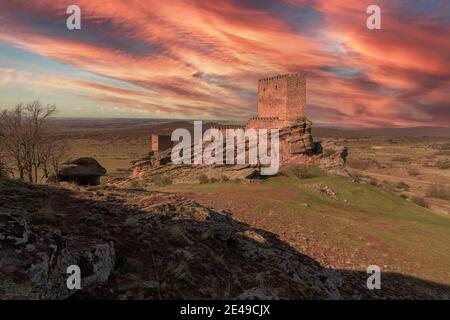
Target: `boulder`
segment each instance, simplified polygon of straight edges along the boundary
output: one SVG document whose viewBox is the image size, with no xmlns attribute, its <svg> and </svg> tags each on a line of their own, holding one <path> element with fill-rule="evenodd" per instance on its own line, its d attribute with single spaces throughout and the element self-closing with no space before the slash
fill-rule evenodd
<svg viewBox="0 0 450 320">
<path fill-rule="evenodd" d="M 106 174 L 106 169 L 100 165 L 96 159 L 92 158 L 84 157 L 86 158 L 80 158 L 70 162 L 63 164 L 58 171 L 57 178 L 58 181 L 62 181 L 73 182 L 83 185 L 96 185 L 100 184 L 100 177 Z M 54 176 L 52 180 L 56 180 Z"/>
<path fill-rule="evenodd" d="M 42 226 L 35 226 L 29 225 L 25 217 L 12 212 L 0 212 L 0 300 L 7 299 L 64 299 L 70 297 L 77 290 L 68 290 L 67 285 L 67 268 L 72 265 L 78 265 L 81 270 L 81 288 L 83 289 L 95 287 L 107 281 L 114 269 L 116 257 L 114 246 L 112 242 L 82 237 L 64 237 L 58 229 L 48 229 Z"/>
<path fill-rule="evenodd" d="M 171 148 L 170 150 L 158 151 L 150 151 L 150 153 L 142 158 L 134 161 L 132 161 L 133 169 L 132 178 L 135 179 L 140 178 L 150 170 L 155 169 L 170 163 L 171 161 Z"/>
<path fill-rule="evenodd" d="M 341 169 L 345 166 L 348 154 L 348 149 L 344 146 L 341 145 L 339 141 L 331 139 L 325 139 L 327 140 L 320 141 L 316 143 L 316 152 L 321 155 L 324 169 L 333 171 L 333 169 Z"/>
</svg>

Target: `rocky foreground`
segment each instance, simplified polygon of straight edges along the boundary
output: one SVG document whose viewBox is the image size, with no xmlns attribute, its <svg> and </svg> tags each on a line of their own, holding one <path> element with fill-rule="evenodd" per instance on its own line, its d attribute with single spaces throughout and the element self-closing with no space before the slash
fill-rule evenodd
<svg viewBox="0 0 450 320">
<path fill-rule="evenodd" d="M 372 298 L 431 298 L 422 290 L 418 293 L 414 284 L 389 287 L 374 291 L 366 290 L 367 273 L 327 269 L 278 239 L 275 235 L 234 220 L 230 213 L 211 210 L 179 195 L 173 194 L 115 187 L 77 187 L 35 186 L 0 178 L 0 299 L 169 299 L 349 299 Z M 82 290 L 69 291 L 66 286 L 66 268 L 73 264 L 79 265 L 82 272 Z"/>
</svg>

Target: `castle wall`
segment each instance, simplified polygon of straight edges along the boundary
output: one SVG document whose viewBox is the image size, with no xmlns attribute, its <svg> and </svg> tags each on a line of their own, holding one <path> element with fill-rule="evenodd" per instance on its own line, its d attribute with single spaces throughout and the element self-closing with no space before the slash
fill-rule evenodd
<svg viewBox="0 0 450 320">
<path fill-rule="evenodd" d="M 294 76 L 287 76 L 287 94 L 286 117 L 286 121 L 294 121 L 301 117 L 305 117 L 306 93 L 306 77 L 303 75 L 298 75 Z"/>
<path fill-rule="evenodd" d="M 273 77 L 275 78 L 263 79 L 258 82 L 258 116 L 262 118 L 267 118 L 276 117 L 280 119 L 280 120 L 284 120 L 286 116 L 287 94 L 287 83 L 285 78 L 279 77 Z"/>
<path fill-rule="evenodd" d="M 272 117 L 268 118 L 258 117 L 259 116 L 251 118 L 247 121 L 245 128 L 248 129 L 271 129 L 280 128 L 285 126 L 285 121 L 280 120 L 278 117 Z"/>
<path fill-rule="evenodd" d="M 151 139 L 151 150 L 155 152 L 158 151 L 163 151 L 173 147 L 173 143 L 171 140 L 171 136 L 169 135 L 164 135 L 152 134 Z"/>
</svg>

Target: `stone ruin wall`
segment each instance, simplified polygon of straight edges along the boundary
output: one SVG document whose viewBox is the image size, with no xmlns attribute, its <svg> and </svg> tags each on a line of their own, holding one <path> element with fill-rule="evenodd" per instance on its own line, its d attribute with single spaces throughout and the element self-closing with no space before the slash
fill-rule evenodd
<svg viewBox="0 0 450 320">
<path fill-rule="evenodd" d="M 173 147 L 173 143 L 171 140 L 171 136 L 169 135 L 164 135 L 152 134 L 151 139 L 151 150 L 155 152 L 159 151 L 163 151 L 169 149 Z"/>
</svg>

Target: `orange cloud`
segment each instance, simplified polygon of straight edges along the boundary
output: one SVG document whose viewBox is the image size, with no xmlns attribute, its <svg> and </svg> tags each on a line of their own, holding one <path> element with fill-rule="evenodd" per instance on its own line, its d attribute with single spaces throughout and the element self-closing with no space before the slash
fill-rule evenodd
<svg viewBox="0 0 450 320">
<path fill-rule="evenodd" d="M 81 78 L 70 79 L 82 97 L 90 99 L 98 104 L 102 103 L 168 117 L 198 117 L 244 119 L 256 111 L 256 79 L 275 74 L 289 72 L 306 72 L 308 76 L 308 114 L 317 122 L 347 126 L 379 126 L 450 125 L 449 94 L 445 93 L 450 81 L 448 58 L 450 53 L 449 22 L 444 17 L 450 10 L 444 2 L 438 4 L 441 14 L 431 11 L 424 15 L 419 15 L 423 8 L 409 7 L 407 2 L 381 1 L 382 13 L 382 30 L 370 31 L 366 27 L 368 1 L 352 0 L 327 1 L 323 0 L 247 1 L 150 1 L 136 0 L 99 2 L 79 0 L 78 4 L 82 9 L 82 30 L 70 32 L 65 29 L 65 0 L 49 0 L 21 1 L 13 0 L 0 4 L 0 22 L 7 27 L 0 29 L 0 41 L 50 59 L 127 85 L 112 86 L 102 81 L 94 81 Z"/>
</svg>

